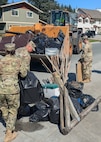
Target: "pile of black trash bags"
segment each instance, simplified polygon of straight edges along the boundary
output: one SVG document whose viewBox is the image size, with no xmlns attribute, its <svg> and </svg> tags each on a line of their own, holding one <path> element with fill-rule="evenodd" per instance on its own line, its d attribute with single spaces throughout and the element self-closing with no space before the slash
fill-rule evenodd
<svg viewBox="0 0 101 142">
<path fill-rule="evenodd" d="M 25 83 L 24 80 L 22 80 L 20 82 L 21 90 L 21 104 L 18 113 L 18 118 L 20 118 L 24 116 L 29 116 L 29 121 L 32 122 L 49 121 L 52 123 L 57 124 L 59 124 L 60 114 L 60 106 L 59 97 L 55 96 L 53 96 L 50 98 L 45 98 L 44 96 L 43 89 L 39 81 L 35 76 L 33 73 L 29 72 L 27 78 L 25 78 Z M 69 95 L 71 99 L 78 114 L 81 113 L 81 112 L 95 101 L 95 97 L 94 99 L 91 95 L 85 94 L 83 94 L 83 87 L 84 85 L 85 84 L 74 81 L 70 81 L 72 82 L 67 82 L 65 85 L 68 90 Z M 91 110 L 93 111 L 97 111 L 98 109 L 98 105 Z M 28 105 L 31 104 L 33 103 L 35 104 L 31 107 Z"/>
<path fill-rule="evenodd" d="M 39 32 L 39 33 L 34 35 L 34 39 L 33 37 L 32 40 L 36 45 L 36 47 L 35 51 L 36 49 L 35 53 L 38 54 L 45 54 L 45 48 L 58 48 L 60 50 L 65 36 L 61 30 L 60 30 L 56 38 L 51 38 L 46 35 L 43 33 Z"/>
<path fill-rule="evenodd" d="M 43 100 L 35 105 L 35 106 L 32 107 L 32 112 L 35 112 L 29 117 L 29 121 L 32 122 L 46 121 L 50 121 L 51 123 L 58 124 L 59 122 L 59 115 L 60 111 L 59 98 L 54 96 L 50 98 L 44 98 L 44 100 Z"/>
<path fill-rule="evenodd" d="M 58 97 L 54 97 L 53 95 L 53 97 L 49 99 L 44 97 L 43 87 L 42 86 L 40 82 L 36 76 L 30 71 L 28 71 L 27 76 L 25 78 L 21 78 L 21 76 L 19 79 L 20 91 L 21 89 L 20 94 L 20 106 L 18 112 L 18 119 L 19 119 L 24 116 L 29 116 L 29 121 L 34 122 L 44 121 L 49 120 L 52 122 L 53 122 L 55 118 L 56 119 L 55 122 L 58 123 L 59 121 L 59 99 Z M 30 107 L 30 104 L 34 104 L 33 107 Z M 58 117 L 54 117 L 57 115 L 58 115 Z"/>
<path fill-rule="evenodd" d="M 77 109 L 75 110 L 79 113 L 78 114 L 82 112 L 83 110 L 84 109 L 88 107 L 90 105 L 95 101 L 95 97 L 94 99 L 91 95 L 85 94 L 84 95 L 83 90 L 84 84 L 82 82 L 70 81 L 72 82 L 67 82 L 66 85 L 66 87 L 68 90 L 69 95 L 73 103 L 75 108 Z M 97 111 L 98 109 L 98 105 L 91 110 L 93 111 Z"/>
</svg>

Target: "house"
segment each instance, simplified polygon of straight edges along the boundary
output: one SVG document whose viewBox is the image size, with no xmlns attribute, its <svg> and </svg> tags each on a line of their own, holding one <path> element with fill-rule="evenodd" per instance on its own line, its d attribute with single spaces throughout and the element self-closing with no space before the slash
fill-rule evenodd
<svg viewBox="0 0 101 142">
<path fill-rule="evenodd" d="M 4 32 L 10 28 L 10 27 L 15 25 L 18 26 L 18 25 L 21 26 L 31 26 L 36 23 L 39 23 L 40 19 L 39 18 L 39 13 L 43 13 L 43 11 L 42 11 L 36 7 L 32 5 L 27 2 L 23 1 L 19 2 L 13 3 L 10 4 L 2 5 L 0 7 L 0 33 L 6 33 Z"/>
<path fill-rule="evenodd" d="M 81 29 L 83 33 L 87 31 L 87 30 L 91 30 L 95 31 L 96 35 L 97 34 L 101 32 L 101 10 L 100 9 L 96 10 L 85 9 L 79 8 L 78 8 L 76 12 L 78 13 L 78 29 Z"/>
</svg>

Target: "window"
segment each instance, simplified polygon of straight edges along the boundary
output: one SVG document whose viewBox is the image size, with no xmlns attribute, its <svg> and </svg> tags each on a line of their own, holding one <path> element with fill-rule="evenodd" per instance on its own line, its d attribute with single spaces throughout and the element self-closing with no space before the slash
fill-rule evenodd
<svg viewBox="0 0 101 142">
<path fill-rule="evenodd" d="M 99 24 L 101 24 L 101 20 L 99 20 Z"/>
<path fill-rule="evenodd" d="M 2 11 L 0 9 L 0 19 L 2 16 Z"/>
<path fill-rule="evenodd" d="M 26 12 L 26 17 L 29 18 L 33 18 L 33 13 L 29 11 Z"/>
<path fill-rule="evenodd" d="M 77 20 L 80 22 L 82 22 L 82 19 Z"/>
<path fill-rule="evenodd" d="M 85 19 L 85 23 L 88 23 L 88 19 Z"/>
<path fill-rule="evenodd" d="M 19 16 L 19 11 L 14 9 L 12 9 L 12 16 Z"/>
</svg>

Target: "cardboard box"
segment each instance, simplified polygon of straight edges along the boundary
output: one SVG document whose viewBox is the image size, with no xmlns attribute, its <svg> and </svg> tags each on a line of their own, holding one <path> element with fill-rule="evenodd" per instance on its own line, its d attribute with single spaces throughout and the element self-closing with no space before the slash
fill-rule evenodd
<svg viewBox="0 0 101 142">
<path fill-rule="evenodd" d="M 78 62 L 76 65 L 76 81 L 78 82 L 82 82 L 83 78 L 82 80 L 82 66 L 81 62 Z"/>
</svg>

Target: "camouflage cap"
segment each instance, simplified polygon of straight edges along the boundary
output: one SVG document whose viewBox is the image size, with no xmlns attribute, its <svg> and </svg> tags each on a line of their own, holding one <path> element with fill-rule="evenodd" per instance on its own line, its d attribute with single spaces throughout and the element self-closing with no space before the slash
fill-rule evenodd
<svg viewBox="0 0 101 142">
<path fill-rule="evenodd" d="M 86 35 L 85 34 L 82 38 L 83 40 L 88 39 L 88 36 Z"/>
<path fill-rule="evenodd" d="M 10 51 L 15 50 L 15 44 L 13 43 L 8 43 L 6 44 L 5 45 L 5 50 Z"/>
<path fill-rule="evenodd" d="M 30 41 L 29 44 L 31 44 L 33 49 L 33 51 L 35 51 L 36 45 L 33 41 Z"/>
</svg>

